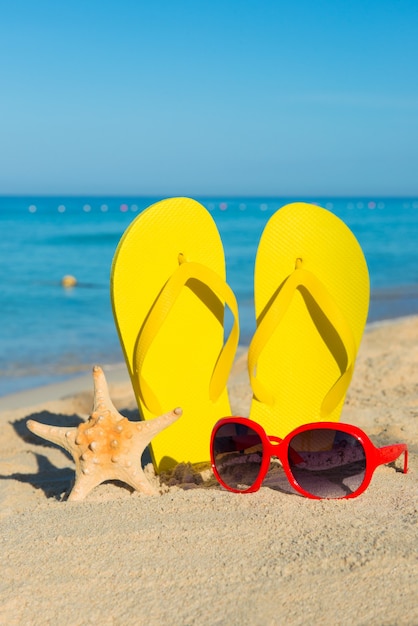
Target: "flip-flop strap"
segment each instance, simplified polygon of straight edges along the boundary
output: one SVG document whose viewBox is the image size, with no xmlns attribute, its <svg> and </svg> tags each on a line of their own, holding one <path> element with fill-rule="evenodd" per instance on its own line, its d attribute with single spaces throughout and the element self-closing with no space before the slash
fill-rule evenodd
<svg viewBox="0 0 418 626">
<path fill-rule="evenodd" d="M 134 373 L 139 384 L 139 392 L 146 407 L 158 416 L 163 410 L 155 394 L 142 375 L 143 366 L 148 352 L 155 337 L 163 325 L 169 313 L 187 282 L 191 279 L 195 279 L 206 285 L 221 300 L 228 305 L 233 315 L 234 319 L 230 333 L 220 352 L 213 371 L 209 386 L 209 398 L 214 402 L 218 399 L 225 388 L 230 370 L 233 362 L 238 344 L 239 334 L 238 309 L 237 303 L 234 293 L 225 281 L 214 271 L 200 263 L 183 261 L 165 284 L 153 306 L 140 332 L 134 356 Z"/>
<path fill-rule="evenodd" d="M 352 331 L 345 317 L 320 280 L 310 271 L 297 267 L 288 277 L 275 297 L 259 325 L 250 344 L 248 356 L 248 369 L 252 388 L 254 395 L 259 401 L 269 405 L 274 404 L 274 396 L 256 377 L 256 369 L 259 357 L 290 305 L 296 290 L 300 287 L 304 287 L 310 294 L 336 331 L 346 351 L 347 361 L 345 369 L 326 395 L 321 405 L 320 416 L 325 417 L 331 413 L 338 405 L 346 393 L 352 377 L 357 348 Z"/>
</svg>

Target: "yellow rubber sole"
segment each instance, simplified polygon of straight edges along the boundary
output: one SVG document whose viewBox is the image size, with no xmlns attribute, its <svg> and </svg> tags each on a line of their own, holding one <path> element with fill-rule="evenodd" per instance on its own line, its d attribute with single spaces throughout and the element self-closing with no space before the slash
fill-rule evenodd
<svg viewBox="0 0 418 626">
<path fill-rule="evenodd" d="M 332 213 L 320 207 L 304 203 L 292 203 L 278 210 L 267 223 L 260 240 L 255 263 L 254 292 L 256 320 L 259 324 L 282 284 L 300 263 L 318 278 L 332 297 L 351 329 L 358 351 L 367 318 L 369 302 L 369 275 L 364 255 L 355 237 L 348 227 Z M 341 374 L 335 355 L 339 349 L 339 340 L 320 309 L 297 289 L 288 310 L 263 349 L 257 364 L 257 379 L 272 392 L 275 401 L 271 404 L 260 402 L 254 395 L 249 416 L 264 427 L 269 434 L 282 437 L 299 425 L 320 420 L 320 407 L 327 393 Z M 339 419 L 344 402 L 344 397 L 327 417 L 327 421 L 335 421 Z"/>
<path fill-rule="evenodd" d="M 169 469 L 181 462 L 201 463 L 209 461 L 209 444 L 212 427 L 219 418 L 230 414 L 230 406 L 226 387 L 215 402 L 209 398 L 209 383 L 224 340 L 224 306 L 204 284 L 191 280 L 184 287 L 152 341 L 144 362 L 141 375 L 158 399 L 163 413 L 179 406 L 184 410 L 179 420 L 157 436 L 150 445 L 152 459 L 157 472 Z M 179 266 L 179 259 L 199 263 L 211 269 L 225 280 L 225 263 L 223 247 L 216 225 L 208 211 L 196 201 L 186 198 L 171 198 L 154 204 L 140 214 L 126 230 L 115 253 L 111 274 L 111 297 L 115 321 L 142 419 L 152 419 L 157 415 L 148 409 L 141 394 L 140 383 L 136 374 L 136 352 L 142 329 L 164 286 Z"/>
</svg>

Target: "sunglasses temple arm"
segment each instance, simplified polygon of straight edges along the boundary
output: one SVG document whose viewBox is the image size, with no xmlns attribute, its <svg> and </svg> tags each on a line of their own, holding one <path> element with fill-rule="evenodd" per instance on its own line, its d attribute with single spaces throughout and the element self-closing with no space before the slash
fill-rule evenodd
<svg viewBox="0 0 418 626">
<path fill-rule="evenodd" d="M 406 444 L 396 444 L 379 448 L 379 464 L 384 464 L 389 463 L 395 460 L 404 452 L 404 464 L 403 473 L 407 473 L 408 469 L 408 449 Z"/>
</svg>

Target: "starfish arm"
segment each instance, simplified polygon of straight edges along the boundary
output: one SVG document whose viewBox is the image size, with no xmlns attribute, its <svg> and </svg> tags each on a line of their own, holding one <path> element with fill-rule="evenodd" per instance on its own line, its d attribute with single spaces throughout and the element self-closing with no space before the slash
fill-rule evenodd
<svg viewBox="0 0 418 626">
<path fill-rule="evenodd" d="M 157 488 L 153 487 L 146 477 L 144 472 L 141 466 L 139 466 L 131 469 L 120 472 L 118 479 L 122 481 L 131 486 L 134 490 L 147 495 L 154 495 L 158 493 Z"/>
<path fill-rule="evenodd" d="M 111 412 L 118 413 L 110 397 L 107 382 L 103 371 L 101 367 L 96 364 L 93 368 L 94 396 L 93 407 L 93 412 L 99 412 L 105 410 L 110 410 Z"/>
<path fill-rule="evenodd" d="M 73 452 L 73 444 L 76 434 L 76 428 L 72 428 L 52 426 L 40 423 L 34 420 L 28 420 L 26 424 L 29 430 L 38 436 L 62 447 L 72 454 Z"/>
<path fill-rule="evenodd" d="M 89 493 L 96 487 L 106 480 L 108 479 L 100 476 L 92 476 L 79 473 L 76 477 L 76 479 L 72 489 L 67 499 L 69 501 L 80 501 L 84 500 Z"/>
<path fill-rule="evenodd" d="M 178 407 L 173 410 L 151 420 L 143 421 L 138 424 L 139 438 L 143 445 L 143 450 L 148 445 L 154 436 L 155 436 L 174 422 L 181 417 L 182 413 L 183 413 L 181 408 Z"/>
</svg>

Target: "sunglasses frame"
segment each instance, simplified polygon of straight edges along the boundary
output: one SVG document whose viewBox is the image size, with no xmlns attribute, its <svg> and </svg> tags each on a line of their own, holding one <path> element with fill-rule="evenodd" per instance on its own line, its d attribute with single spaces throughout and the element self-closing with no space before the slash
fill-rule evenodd
<svg viewBox="0 0 418 626">
<path fill-rule="evenodd" d="M 366 490 L 370 483 L 374 472 L 378 466 L 395 461 L 404 452 L 404 463 L 403 474 L 408 472 L 408 453 L 407 444 L 395 444 L 382 447 L 376 447 L 365 433 L 359 428 L 349 424 L 337 422 L 316 422 L 300 426 L 289 433 L 282 439 L 274 436 L 268 436 L 262 426 L 248 418 L 240 417 L 226 417 L 216 423 L 211 433 L 210 452 L 212 469 L 218 482 L 229 491 L 243 494 L 259 491 L 270 465 L 271 456 L 278 458 L 281 463 L 290 485 L 300 494 L 311 499 L 346 499 L 359 496 Z M 366 465 L 364 477 L 360 486 L 353 492 L 340 498 L 328 498 L 314 495 L 306 491 L 298 484 L 291 471 L 288 460 L 288 453 L 289 445 L 293 437 L 301 433 L 312 430 L 322 430 L 330 429 L 349 434 L 361 443 L 364 449 Z M 253 429 L 259 436 L 263 446 L 263 455 L 259 473 L 255 482 L 247 490 L 238 490 L 227 485 L 221 478 L 217 470 L 215 462 L 214 444 L 216 435 L 220 427 L 231 423 L 244 425 Z"/>
</svg>

